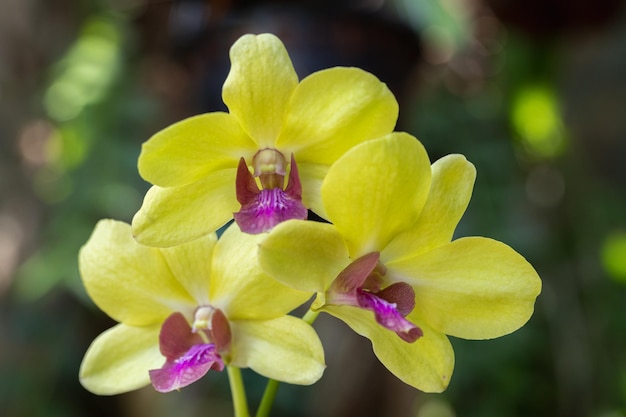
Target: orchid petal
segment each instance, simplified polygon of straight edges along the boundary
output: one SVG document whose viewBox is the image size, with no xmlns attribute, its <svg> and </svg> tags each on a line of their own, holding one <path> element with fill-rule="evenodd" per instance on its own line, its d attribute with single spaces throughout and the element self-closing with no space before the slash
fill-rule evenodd
<svg viewBox="0 0 626 417">
<path fill-rule="evenodd" d="M 328 165 L 323 165 L 299 162 L 298 165 L 302 187 L 302 201 L 305 206 L 324 219 L 328 218 L 323 204 L 320 191 L 322 183 L 328 171 L 329 167 Z"/>
<path fill-rule="evenodd" d="M 270 320 L 232 321 L 233 339 L 230 365 L 245 368 L 249 367 L 259 374 L 272 379 L 292 384 L 309 385 L 320 379 L 325 368 L 323 347 L 316 333 L 312 327 L 300 319 L 290 316 L 284 316 Z"/>
<path fill-rule="evenodd" d="M 215 233 L 211 233 L 198 239 L 168 248 L 160 249 L 163 255 L 171 272 L 180 283 L 195 300 L 195 304 L 199 306 L 209 304 L 209 288 L 211 277 L 211 265 L 214 249 L 217 242 L 217 237 Z"/>
<path fill-rule="evenodd" d="M 245 131 L 253 138 L 260 148 L 273 147 L 280 130 L 287 104 L 292 93 L 298 82 L 298 78 L 285 48 L 281 41 L 275 36 L 270 34 L 244 35 L 235 42 L 231 48 L 230 55 L 232 66 L 223 87 L 223 99 L 229 110 L 240 122 Z"/>
<path fill-rule="evenodd" d="M 533 312 L 535 300 L 541 289 L 541 282 L 535 270 L 524 258 L 504 243 L 481 237 L 470 237 L 459 239 L 415 257 L 387 263 L 388 272 L 387 277 L 395 281 L 403 281 L 413 286 L 416 296 L 415 311 L 409 315 L 409 319 L 416 313 L 437 330 L 450 335 L 467 339 L 485 339 L 497 337 L 513 332 L 527 322 Z"/>
<path fill-rule="evenodd" d="M 414 256 L 450 242 L 456 227 L 469 203 L 471 196 L 476 173 L 474 166 L 461 155 L 448 155 L 436 161 L 432 166 L 432 181 L 428 198 L 415 224 L 394 238 L 381 254 L 383 262 L 400 259 L 409 256 Z"/>
<path fill-rule="evenodd" d="M 280 224 L 273 229 L 266 239 L 260 242 L 259 253 L 259 262 L 264 271 L 277 280 L 288 286 L 311 293 L 325 291 L 337 276 L 350 262 L 345 244 L 341 236 L 332 225 L 318 222 L 292 220 Z"/>
<path fill-rule="evenodd" d="M 231 169 L 222 169 L 211 174 L 203 179 L 181 187 L 162 188 L 154 186 L 147 193 L 141 208 L 134 217 L 132 222 L 133 234 L 139 243 L 150 246 L 163 247 L 172 246 L 192 240 L 213 232 L 226 223 L 232 218 L 232 213 L 239 208 L 235 195 L 235 181 L 236 165 Z"/>
<path fill-rule="evenodd" d="M 424 323 L 418 321 L 414 322 L 423 332 L 423 336 L 412 343 L 405 342 L 392 331 L 382 326 L 375 321 L 372 312 L 357 307 L 347 306 L 333 306 L 327 305 L 321 309 L 342 320 L 357 333 L 371 340 L 374 352 L 383 365 L 391 372 L 406 384 L 425 392 L 441 392 L 445 390 L 450 380 L 454 366 L 454 353 L 449 341 L 446 336 L 430 328 Z"/>
<path fill-rule="evenodd" d="M 119 324 L 98 336 L 89 347 L 81 364 L 79 376 L 82 385 L 91 392 L 98 395 L 111 395 L 128 392 L 150 384 L 148 371 L 163 364 L 163 357 L 159 350 L 158 338 L 160 323 L 147 327 L 135 327 Z"/>
<path fill-rule="evenodd" d="M 314 73 L 302 80 L 295 89 L 289 105 L 281 134 L 276 143 L 277 147 L 296 154 L 297 161 L 329 165 L 354 146 L 366 140 L 376 138 L 391 132 L 395 125 L 398 114 L 398 104 L 387 86 L 371 74 L 357 68 L 345 68 L 337 67 Z"/>
<path fill-rule="evenodd" d="M 82 279 L 88 294 L 102 310 L 117 321 L 132 325 L 148 325 L 157 322 L 161 323 L 173 310 L 177 310 L 195 302 L 171 273 L 159 249 L 140 245 L 132 238 L 131 229 L 128 224 L 112 220 L 101 220 L 96 226 L 89 240 L 81 249 L 79 255 L 79 267 Z"/>
<path fill-rule="evenodd" d="M 337 228 L 346 241 L 353 259 L 366 253 L 381 250 L 395 236 L 414 222 L 422 209 L 428 195 L 431 173 L 430 164 L 426 152 L 420 142 L 406 133 L 394 133 L 382 138 L 366 142 L 351 149 L 331 167 L 323 183 L 321 192 L 328 217 Z"/>
<path fill-rule="evenodd" d="M 236 167 L 238 159 L 242 157 L 251 159 L 257 150 L 257 146 L 242 129 L 237 119 L 228 113 L 216 112 L 191 117 L 174 124 L 153 135 L 148 141 L 143 144 L 141 153 L 138 160 L 138 168 L 142 177 L 153 184 L 163 187 L 181 186 L 200 180 L 213 172 L 223 169 Z"/>
<path fill-rule="evenodd" d="M 220 308 L 230 320 L 245 319 L 267 319 L 286 314 L 305 302 L 311 297 L 310 293 L 295 290 L 280 283 L 263 272 L 259 264 L 257 253 L 259 244 L 266 236 L 262 234 L 252 235 L 242 232 L 236 224 L 232 224 L 219 239 L 214 251 L 210 292 L 211 305 L 216 308 Z"/>
</svg>

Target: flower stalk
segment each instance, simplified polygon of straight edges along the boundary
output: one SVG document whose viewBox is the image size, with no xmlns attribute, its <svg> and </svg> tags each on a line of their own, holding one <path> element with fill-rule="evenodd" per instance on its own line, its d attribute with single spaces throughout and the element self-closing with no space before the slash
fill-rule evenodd
<svg viewBox="0 0 626 417">
<path fill-rule="evenodd" d="M 267 384 L 261 401 L 259 406 L 257 410 L 256 417 L 268 417 L 275 399 L 280 383 L 278 380 L 269 379 Z"/>
<path fill-rule="evenodd" d="M 249 413 L 246 394 L 240 369 L 233 366 L 227 366 L 227 370 L 231 392 L 233 403 L 235 417 L 250 417 Z"/>
</svg>

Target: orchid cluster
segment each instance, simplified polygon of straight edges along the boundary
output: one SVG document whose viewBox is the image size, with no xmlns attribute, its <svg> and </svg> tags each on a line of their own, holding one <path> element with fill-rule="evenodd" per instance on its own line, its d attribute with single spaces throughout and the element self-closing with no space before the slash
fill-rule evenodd
<svg viewBox="0 0 626 417">
<path fill-rule="evenodd" d="M 514 332 L 529 320 L 542 284 L 532 265 L 506 244 L 483 237 L 452 238 L 456 227 L 469 203 L 477 171 L 462 155 L 448 155 L 431 164 L 423 145 L 410 134 L 394 131 L 399 109 L 392 92 L 373 75 L 356 68 L 330 68 L 299 80 L 284 46 L 274 34 L 244 35 L 230 48 L 231 69 L 223 87 L 223 99 L 230 112 L 215 112 L 188 118 L 164 129 L 145 142 L 137 164 L 142 177 L 153 185 L 130 225 L 110 219 L 101 220 L 79 253 L 79 268 L 85 288 L 95 303 L 119 324 L 101 334 L 89 347 L 80 369 L 80 382 L 92 393 L 107 395 L 127 392 L 151 384 L 160 393 L 181 389 L 211 372 L 228 371 L 237 416 L 248 415 L 240 369 L 249 368 L 275 383 L 314 384 L 325 369 L 323 347 L 311 323 L 321 311 L 332 315 L 369 340 L 378 359 L 403 382 L 425 392 L 442 392 L 449 384 L 454 365 L 454 353 L 447 335 L 469 339 L 490 339 Z M 292 314 L 301 305 L 310 306 L 302 319 Z M 307 220 L 311 211 L 324 221 Z"/>
</svg>

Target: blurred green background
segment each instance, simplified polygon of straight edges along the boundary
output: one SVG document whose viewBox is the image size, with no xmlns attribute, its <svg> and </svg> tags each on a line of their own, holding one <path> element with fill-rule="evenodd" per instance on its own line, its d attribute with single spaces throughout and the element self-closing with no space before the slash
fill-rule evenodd
<svg viewBox="0 0 626 417">
<path fill-rule="evenodd" d="M 452 340 L 456 354 L 455 374 L 446 393 L 430 396 L 403 385 L 375 360 L 368 341 L 353 334 L 339 322 L 323 315 L 315 324 L 325 345 L 328 367 L 322 380 L 312 387 L 281 386 L 273 416 L 507 417 L 512 416 L 578 417 L 626 417 L 626 10 L 620 0 L 470 0 L 239 1 L 235 0 L 0 0 L 0 416 L 228 416 L 232 414 L 226 375 L 213 373 L 179 393 L 159 394 L 149 388 L 113 397 L 97 397 L 82 389 L 76 377 L 83 354 L 94 337 L 113 324 L 86 296 L 77 273 L 77 252 L 100 217 L 130 221 L 147 188 L 135 169 L 141 143 L 161 128 L 190 115 L 223 109 L 220 90 L 229 68 L 228 47 L 243 33 L 274 32 L 284 41 L 301 78 L 318 69 L 338 65 L 355 65 L 374 73 L 394 91 L 401 105 L 398 129 L 412 133 L 424 143 L 433 161 L 448 153 L 464 153 L 477 167 L 478 175 L 472 202 L 458 229 L 458 235 L 484 235 L 504 241 L 528 258 L 543 279 L 543 290 L 530 323 L 511 335 L 490 341 Z M 251 406 L 258 404 L 264 380 L 246 371 Z"/>
</svg>

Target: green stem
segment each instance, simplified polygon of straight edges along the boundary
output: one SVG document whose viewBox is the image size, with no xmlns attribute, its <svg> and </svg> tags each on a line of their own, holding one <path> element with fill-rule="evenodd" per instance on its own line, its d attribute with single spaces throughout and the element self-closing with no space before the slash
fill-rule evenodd
<svg viewBox="0 0 626 417">
<path fill-rule="evenodd" d="M 269 378 L 262 398 L 259 406 L 257 410 L 256 417 L 268 417 L 272 406 L 276 397 L 277 392 L 280 382 Z M 319 311 L 314 311 L 309 309 L 301 319 L 311 326 L 319 314 Z"/>
<path fill-rule="evenodd" d="M 231 366 L 227 366 L 227 370 L 233 402 L 235 417 L 249 417 L 249 414 L 245 390 L 241 374 L 241 370 L 239 368 Z"/>
<path fill-rule="evenodd" d="M 302 320 L 306 322 L 307 324 L 312 325 L 320 313 L 320 310 L 314 311 L 310 309 L 309 309 L 302 318 Z"/>
<path fill-rule="evenodd" d="M 268 416 L 276 396 L 277 392 L 280 382 L 269 378 L 260 404 L 257 410 L 256 417 L 266 417 Z"/>
</svg>

